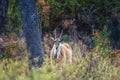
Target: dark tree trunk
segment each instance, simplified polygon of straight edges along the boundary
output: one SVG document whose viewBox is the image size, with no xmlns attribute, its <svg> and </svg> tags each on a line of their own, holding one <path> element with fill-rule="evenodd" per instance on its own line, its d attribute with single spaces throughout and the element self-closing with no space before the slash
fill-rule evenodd
<svg viewBox="0 0 120 80">
<path fill-rule="evenodd" d="M 5 20 L 7 15 L 8 7 L 8 0 L 0 0 L 0 33 L 4 31 L 2 31 L 4 27 L 6 21 Z"/>
<path fill-rule="evenodd" d="M 43 51 L 41 41 L 41 32 L 39 32 L 39 26 L 38 13 L 35 0 L 19 0 L 21 13 L 23 25 L 23 32 L 25 37 L 27 48 L 29 55 L 29 63 L 30 69 L 33 67 L 40 67 L 42 65 L 43 61 Z"/>
</svg>

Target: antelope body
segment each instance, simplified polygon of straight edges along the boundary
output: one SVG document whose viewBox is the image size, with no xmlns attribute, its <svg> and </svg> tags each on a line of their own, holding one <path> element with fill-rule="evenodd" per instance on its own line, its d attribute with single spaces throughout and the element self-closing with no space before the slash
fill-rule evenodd
<svg viewBox="0 0 120 80">
<path fill-rule="evenodd" d="M 55 39 L 53 39 L 55 43 L 54 44 L 52 48 L 51 53 L 50 54 L 51 63 L 52 63 L 52 59 L 55 58 L 57 62 L 61 62 L 63 59 L 64 63 L 69 62 L 71 63 L 72 62 L 72 50 L 70 46 L 68 43 L 63 43 L 61 41 L 62 32 L 61 31 L 60 38 L 58 38 L 56 39 L 56 37 L 55 37 Z M 55 35 L 55 36 L 57 36 Z M 55 33 L 56 34 L 56 33 Z"/>
</svg>

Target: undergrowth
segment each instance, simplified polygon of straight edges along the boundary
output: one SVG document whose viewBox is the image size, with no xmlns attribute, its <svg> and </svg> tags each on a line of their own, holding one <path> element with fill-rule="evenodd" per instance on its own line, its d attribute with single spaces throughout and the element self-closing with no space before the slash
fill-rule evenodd
<svg viewBox="0 0 120 80">
<path fill-rule="evenodd" d="M 4 59 L 0 61 L 0 80 L 119 80 L 120 78 L 120 69 L 116 67 L 112 64 L 111 65 L 111 60 L 108 58 L 103 58 L 98 55 L 94 52 L 95 53 L 91 52 L 89 55 L 84 58 L 80 58 L 80 57 L 75 59 L 75 57 L 73 63 L 69 64 L 55 64 L 53 65 L 48 63 L 46 59 L 42 67 L 38 69 L 34 69 L 31 71 L 28 70 L 28 66 L 27 59 L 25 59 L 21 61 L 17 61 L 10 59 Z M 92 58 L 89 56 L 92 55 Z M 95 54 L 97 55 L 94 55 Z"/>
<path fill-rule="evenodd" d="M 100 33 L 100 37 L 96 39 L 95 38 L 95 43 L 94 47 L 95 47 L 93 51 L 86 52 L 84 57 L 82 56 L 81 55 L 81 51 L 80 46 L 78 43 L 74 46 L 73 53 L 73 61 L 70 65 L 69 63 L 67 64 L 62 63 L 60 64 L 54 63 L 56 64 L 50 64 L 49 62 L 49 58 L 45 57 L 44 63 L 42 67 L 37 69 L 29 70 L 28 66 L 28 62 L 27 58 L 23 58 L 22 60 L 17 60 L 9 58 L 1 59 L 0 62 L 0 80 L 120 80 L 120 67 L 116 67 L 114 62 L 113 64 L 111 58 L 106 56 L 106 55 L 110 55 L 107 53 L 110 52 L 109 45 L 109 43 L 107 39 L 109 35 L 108 34 L 106 31 L 106 29 L 105 29 Z M 103 49 L 103 46 L 107 46 L 105 47 Z M 66 39 L 68 38 L 66 37 L 65 37 Z M 105 58 L 104 56 L 105 54 Z"/>
</svg>

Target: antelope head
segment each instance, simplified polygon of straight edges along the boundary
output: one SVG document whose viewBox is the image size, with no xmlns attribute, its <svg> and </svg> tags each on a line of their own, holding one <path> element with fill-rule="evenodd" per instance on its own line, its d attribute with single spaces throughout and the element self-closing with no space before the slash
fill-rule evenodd
<svg viewBox="0 0 120 80">
<path fill-rule="evenodd" d="M 72 60 L 72 50 L 69 44 L 65 43 L 62 43 L 62 38 L 63 30 L 62 30 L 58 39 L 56 36 L 56 30 L 55 28 L 54 33 L 55 37 L 54 38 L 50 38 L 54 41 L 54 44 L 50 54 L 51 61 L 53 56 L 55 58 L 58 60 L 64 59 L 65 63 L 67 58 L 68 60 L 69 58 L 70 63 Z M 62 55 L 62 59 L 61 57 Z"/>
<path fill-rule="evenodd" d="M 57 56 L 57 60 L 60 55 L 60 47 L 62 40 L 63 29 L 61 32 L 59 38 L 57 38 L 56 29 L 54 31 L 54 39 L 52 36 L 51 38 L 54 42 L 53 49 L 54 47 L 54 52 L 53 52 L 55 56 L 56 58 Z"/>
</svg>

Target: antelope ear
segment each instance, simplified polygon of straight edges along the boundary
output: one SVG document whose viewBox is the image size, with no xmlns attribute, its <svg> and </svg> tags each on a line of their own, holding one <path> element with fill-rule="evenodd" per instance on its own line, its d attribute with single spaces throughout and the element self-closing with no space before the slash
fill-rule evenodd
<svg viewBox="0 0 120 80">
<path fill-rule="evenodd" d="M 52 37 L 49 38 L 54 41 L 54 38 Z"/>
</svg>

